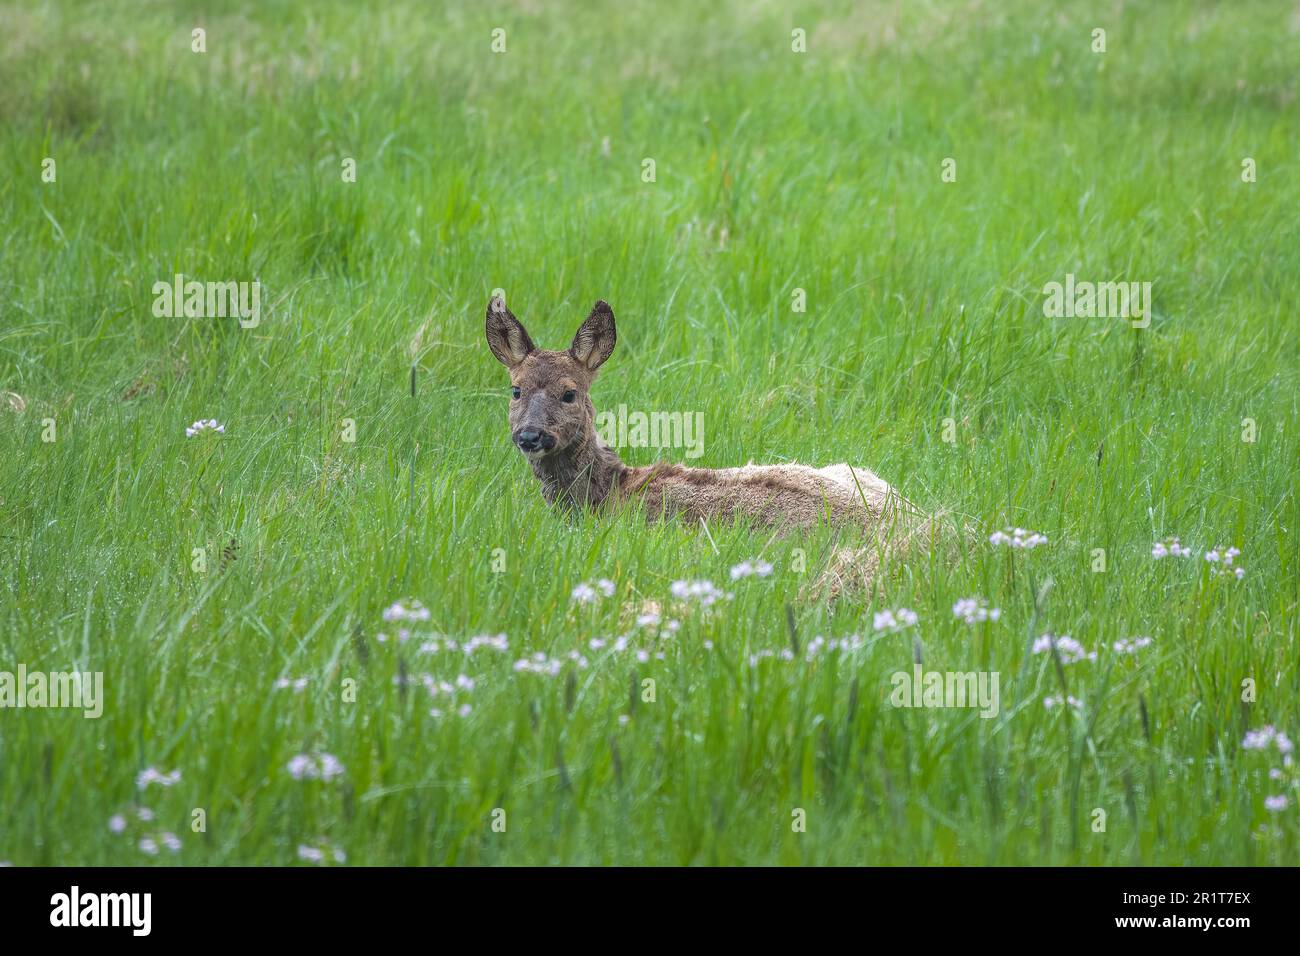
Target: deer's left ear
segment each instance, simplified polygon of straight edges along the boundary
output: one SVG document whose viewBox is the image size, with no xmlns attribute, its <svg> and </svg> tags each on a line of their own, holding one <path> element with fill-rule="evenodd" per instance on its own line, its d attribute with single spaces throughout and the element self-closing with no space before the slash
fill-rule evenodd
<svg viewBox="0 0 1300 956">
<path fill-rule="evenodd" d="M 616 343 L 616 332 L 614 315 L 609 305 L 603 300 L 598 300 L 589 315 L 575 335 L 569 351 L 571 356 L 593 371 L 600 367 L 611 355 Z"/>
</svg>

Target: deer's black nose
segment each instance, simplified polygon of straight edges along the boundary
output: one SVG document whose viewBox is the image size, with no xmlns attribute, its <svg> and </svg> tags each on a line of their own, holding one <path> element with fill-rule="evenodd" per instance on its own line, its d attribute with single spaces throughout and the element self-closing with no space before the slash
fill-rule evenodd
<svg viewBox="0 0 1300 956">
<path fill-rule="evenodd" d="M 536 429 L 524 428 L 514 434 L 514 441 L 521 451 L 530 452 L 549 449 L 555 445 L 555 438 L 547 433 Z"/>
</svg>

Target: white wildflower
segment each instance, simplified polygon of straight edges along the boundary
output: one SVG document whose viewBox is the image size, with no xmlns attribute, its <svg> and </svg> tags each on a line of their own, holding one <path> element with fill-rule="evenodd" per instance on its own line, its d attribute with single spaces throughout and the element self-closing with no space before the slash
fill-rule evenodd
<svg viewBox="0 0 1300 956">
<path fill-rule="evenodd" d="M 873 615 L 873 630 L 879 632 L 883 631 L 892 632 L 916 625 L 918 621 L 918 615 L 913 611 L 907 608 L 900 608 L 895 610 L 885 610 L 877 612 Z"/>
<path fill-rule="evenodd" d="M 1048 543 L 1048 537 L 1044 534 L 1017 527 L 1010 529 L 996 531 L 990 535 L 989 542 L 995 546 L 1007 546 L 1017 549 L 1028 550 Z"/>
<path fill-rule="evenodd" d="M 1113 643 L 1113 650 L 1117 653 L 1130 655 L 1145 647 L 1149 646 L 1153 642 L 1152 638 L 1143 636 L 1130 639 L 1122 639 Z"/>
<path fill-rule="evenodd" d="M 990 608 L 982 598 L 973 597 L 960 599 L 954 603 L 952 610 L 954 617 L 969 625 L 990 621 L 997 621 L 1000 617 L 1000 608 Z"/>
<path fill-rule="evenodd" d="M 1179 538 L 1175 536 L 1153 544 L 1152 551 L 1152 558 L 1161 559 L 1167 557 L 1190 557 L 1192 553 L 1191 549 L 1181 544 Z"/>
<path fill-rule="evenodd" d="M 702 607 L 708 607 L 720 600 L 732 598 L 731 594 L 722 592 L 708 580 L 680 580 L 672 582 L 670 589 L 673 596 L 679 600 L 694 600 L 699 602 Z"/>
<path fill-rule="evenodd" d="M 1035 641 L 1032 647 L 1032 653 L 1036 654 L 1047 653 L 1054 645 L 1063 664 L 1071 664 L 1083 660 L 1094 661 L 1098 658 L 1096 651 L 1086 652 L 1081 644 L 1067 635 L 1054 638 L 1051 634 L 1045 634 Z"/>
<path fill-rule="evenodd" d="M 224 434 L 225 430 L 225 426 L 219 423 L 214 419 L 196 421 L 186 429 L 186 436 L 191 438 L 205 433 Z"/>
<path fill-rule="evenodd" d="M 169 773 L 163 773 L 153 767 L 149 767 L 140 773 L 136 779 L 137 788 L 143 790 L 154 783 L 164 787 L 171 787 L 181 780 L 181 770 L 175 770 Z"/>
<path fill-rule="evenodd" d="M 1044 706 L 1049 710 L 1061 705 L 1062 701 L 1061 697 L 1055 697 L 1049 696 L 1044 698 Z M 1067 695 L 1064 702 L 1073 709 L 1078 710 L 1082 708 L 1082 702 L 1071 695 Z"/>
<path fill-rule="evenodd" d="M 345 769 L 341 763 L 334 755 L 327 753 L 321 753 L 316 755 L 300 754 L 293 757 L 287 764 L 287 768 L 291 776 L 296 780 L 311 779 L 332 780 L 341 775 Z"/>
<path fill-rule="evenodd" d="M 772 573 L 773 568 L 770 563 L 760 560 L 746 560 L 730 568 L 730 578 L 734 581 L 750 576 L 767 577 Z"/>
<path fill-rule="evenodd" d="M 412 601 L 409 608 L 399 602 L 395 602 L 383 611 L 383 620 L 387 622 L 403 621 L 418 622 L 428 621 L 431 615 L 430 611 L 417 601 Z"/>
</svg>

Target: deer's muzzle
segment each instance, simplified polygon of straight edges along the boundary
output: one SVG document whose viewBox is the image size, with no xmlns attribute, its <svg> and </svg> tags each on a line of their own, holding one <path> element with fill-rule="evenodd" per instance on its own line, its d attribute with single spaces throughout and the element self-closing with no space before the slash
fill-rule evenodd
<svg viewBox="0 0 1300 956">
<path fill-rule="evenodd" d="M 535 453 L 541 451 L 547 451 L 554 447 L 556 443 L 555 436 L 543 430 L 525 427 L 515 432 L 512 437 L 518 448 L 524 453 Z"/>
</svg>

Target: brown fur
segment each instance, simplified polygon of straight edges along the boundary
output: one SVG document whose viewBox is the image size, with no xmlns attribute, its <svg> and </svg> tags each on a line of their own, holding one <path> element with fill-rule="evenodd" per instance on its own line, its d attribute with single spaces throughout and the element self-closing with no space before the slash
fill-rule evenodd
<svg viewBox="0 0 1300 956">
<path fill-rule="evenodd" d="M 681 518 L 693 523 L 708 519 L 741 520 L 787 530 L 809 528 L 822 523 L 864 529 L 873 535 L 873 545 L 865 549 L 843 549 L 833 558 L 830 582 L 833 591 L 848 583 L 869 583 L 883 554 L 914 538 L 927 523 L 894 489 L 868 469 L 841 464 L 818 469 L 796 463 L 717 469 L 694 468 L 662 462 L 644 467 L 628 467 L 597 435 L 590 389 L 599 368 L 612 352 L 616 339 L 613 311 L 599 300 L 566 351 L 538 350 L 522 325 L 498 298 L 488 306 L 486 332 L 490 349 L 509 370 L 513 393 L 509 416 L 512 435 L 518 443 L 531 441 L 534 433 L 554 442 L 549 448 L 525 453 L 547 501 L 564 507 L 613 510 L 639 499 L 651 518 Z M 866 581 L 855 581 L 857 570 Z"/>
</svg>

